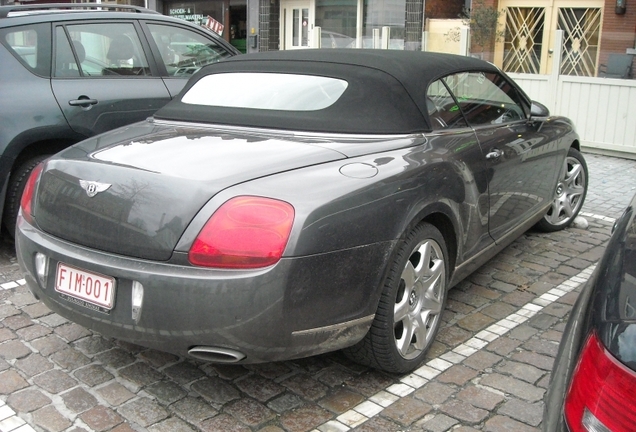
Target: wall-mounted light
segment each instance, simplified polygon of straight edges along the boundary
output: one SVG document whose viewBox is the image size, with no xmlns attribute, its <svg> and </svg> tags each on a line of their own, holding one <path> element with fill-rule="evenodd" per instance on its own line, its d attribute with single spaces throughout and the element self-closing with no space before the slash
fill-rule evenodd
<svg viewBox="0 0 636 432">
<path fill-rule="evenodd" d="M 615 11 L 616 14 L 621 15 L 626 13 L 626 0 L 616 0 Z"/>
</svg>

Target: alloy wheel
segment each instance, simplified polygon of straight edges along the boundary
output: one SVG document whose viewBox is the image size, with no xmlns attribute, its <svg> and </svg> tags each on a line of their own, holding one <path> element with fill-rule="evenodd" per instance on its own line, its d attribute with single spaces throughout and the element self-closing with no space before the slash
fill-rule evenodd
<svg viewBox="0 0 636 432">
<path fill-rule="evenodd" d="M 430 344 L 435 335 L 440 320 L 444 302 L 445 288 L 445 267 L 442 250 L 435 240 L 427 239 L 418 244 L 411 253 L 402 272 L 399 286 L 394 307 L 394 331 L 396 347 L 401 356 L 406 359 L 412 359 L 421 354 Z"/>
<path fill-rule="evenodd" d="M 586 171 L 580 161 L 576 157 L 568 156 L 564 162 L 563 175 L 556 188 L 554 201 L 545 216 L 546 221 L 552 225 L 557 226 L 569 223 L 575 217 L 583 203 L 586 187 Z"/>
</svg>

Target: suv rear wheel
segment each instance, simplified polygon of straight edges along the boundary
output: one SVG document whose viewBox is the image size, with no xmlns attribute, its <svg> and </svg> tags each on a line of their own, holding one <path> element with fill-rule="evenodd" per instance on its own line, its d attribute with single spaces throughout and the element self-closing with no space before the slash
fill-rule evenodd
<svg viewBox="0 0 636 432">
<path fill-rule="evenodd" d="M 12 238 L 15 234 L 16 222 L 18 213 L 20 206 L 21 197 L 30 174 L 35 167 L 41 162 L 51 155 L 41 155 L 28 159 L 16 168 L 11 174 L 9 181 L 3 214 L 3 223 Z"/>
</svg>

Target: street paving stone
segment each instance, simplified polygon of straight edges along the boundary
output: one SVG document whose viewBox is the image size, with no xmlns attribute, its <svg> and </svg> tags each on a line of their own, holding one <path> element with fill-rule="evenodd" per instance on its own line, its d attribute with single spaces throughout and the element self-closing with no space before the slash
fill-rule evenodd
<svg viewBox="0 0 636 432">
<path fill-rule="evenodd" d="M 21 278 L 11 240 L 0 238 L 0 430 L 16 432 L 45 431 L 106 431 L 117 432 L 212 431 L 309 432 L 372 431 L 535 432 L 540 430 L 543 401 L 558 344 L 577 294 L 602 254 L 615 219 L 619 217 L 636 190 L 636 161 L 586 154 L 590 174 L 588 195 L 582 213 L 589 226 L 547 234 L 531 230 L 450 291 L 442 329 L 424 364 L 412 374 L 401 376 L 383 373 L 354 364 L 338 352 L 300 360 L 245 366 L 217 365 L 186 359 L 101 336 L 52 313 L 31 295 Z"/>
</svg>

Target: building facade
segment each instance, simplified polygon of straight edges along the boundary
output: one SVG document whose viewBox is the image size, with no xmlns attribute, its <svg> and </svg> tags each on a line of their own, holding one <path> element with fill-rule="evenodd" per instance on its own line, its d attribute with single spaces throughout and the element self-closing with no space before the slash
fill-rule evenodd
<svg viewBox="0 0 636 432">
<path fill-rule="evenodd" d="M 485 0 L 483 5 L 502 11 L 499 22 L 504 35 L 493 42 L 492 60 L 504 70 L 508 72 L 544 74 L 550 73 L 555 60 L 551 57 L 556 50 L 556 31 L 562 31 L 560 69 L 560 74 L 579 76 L 601 76 L 630 78 L 634 75 L 622 76 L 608 68 L 619 67 L 622 72 L 624 64 L 633 64 L 636 39 L 636 2 L 631 0 Z"/>
<path fill-rule="evenodd" d="M 425 39 L 431 22 L 449 21 L 442 28 L 467 27 L 466 11 L 471 11 L 470 33 L 472 42 L 468 51 L 498 65 L 506 72 L 544 74 L 551 73 L 557 31 L 562 30 L 560 74 L 584 76 L 603 76 L 618 63 L 630 62 L 636 53 L 636 0 L 100 0 L 106 3 L 134 4 L 197 23 L 211 25 L 225 39 L 244 52 L 314 48 L 380 48 L 414 50 L 428 49 Z M 443 34 L 435 49 L 439 50 L 451 45 L 454 29 Z M 496 26 L 495 33 L 484 42 L 483 31 Z M 0 0 L 1 4 L 14 4 L 19 0 Z M 494 12 L 498 24 L 490 23 Z M 34 0 L 41 3 L 54 0 Z"/>
</svg>

